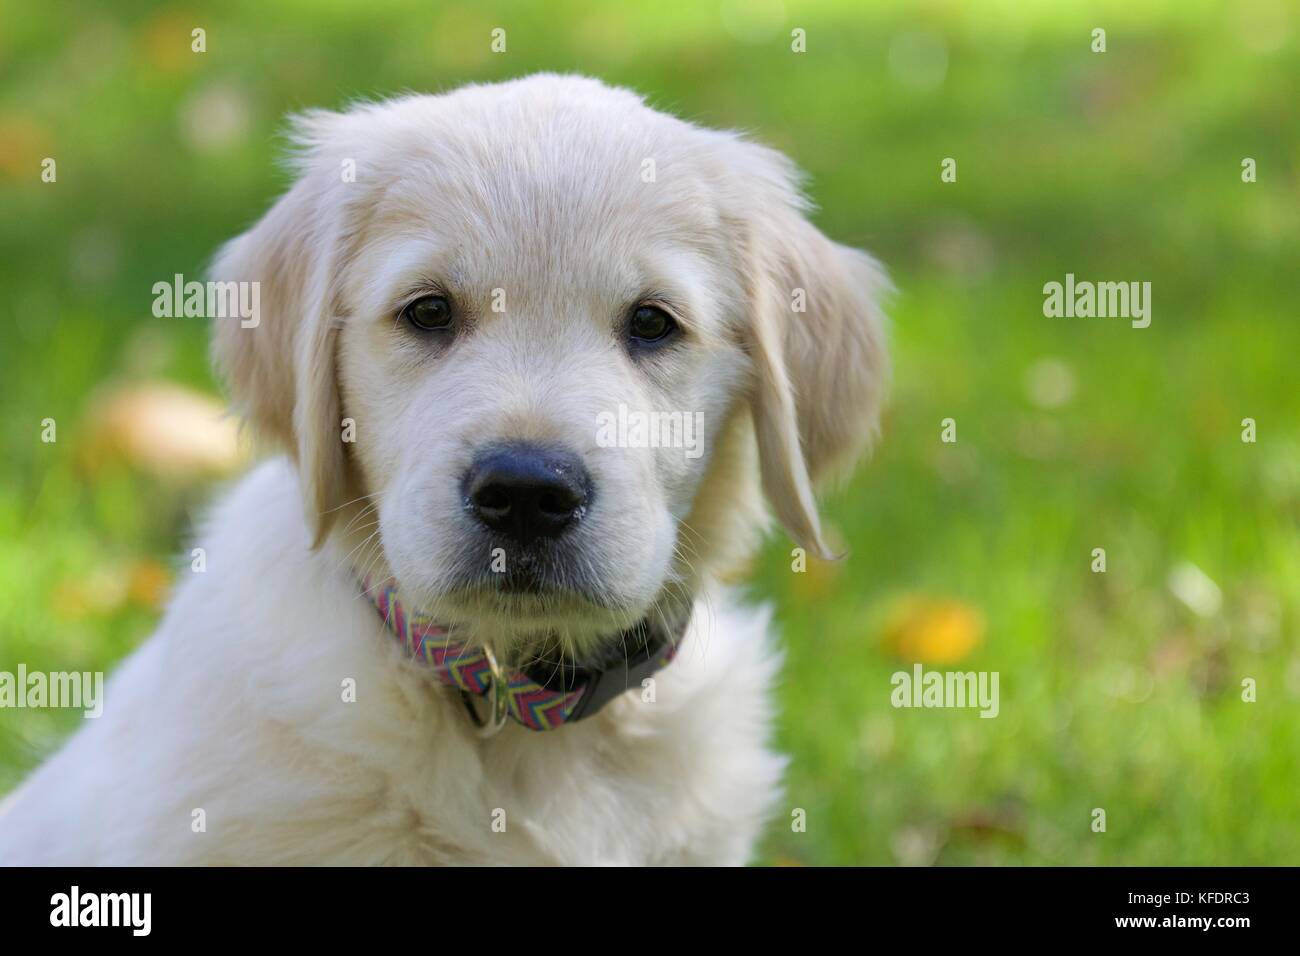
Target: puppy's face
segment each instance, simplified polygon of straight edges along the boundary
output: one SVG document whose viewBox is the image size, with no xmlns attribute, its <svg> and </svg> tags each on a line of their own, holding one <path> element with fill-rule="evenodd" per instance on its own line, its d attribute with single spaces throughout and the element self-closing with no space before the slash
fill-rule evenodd
<svg viewBox="0 0 1300 956">
<path fill-rule="evenodd" d="M 700 508 L 727 508 L 754 494 L 757 477 L 730 464 L 731 495 L 701 496 L 724 444 L 734 458 L 738 426 L 759 450 L 764 487 L 787 527 L 808 546 L 821 549 L 808 475 L 859 448 L 874 422 L 883 363 L 870 260 L 826 241 L 803 220 L 789 165 L 765 149 L 655 113 L 629 94 L 575 78 L 538 77 L 305 119 L 303 178 L 261 225 L 227 249 L 217 270 L 223 279 L 262 276 L 265 330 L 224 328 L 217 345 L 254 417 L 284 436 L 299 459 L 310 515 L 323 536 L 340 507 L 360 496 L 368 503 L 345 530 L 363 555 L 369 546 L 413 601 L 445 621 L 505 645 L 549 633 L 577 652 L 627 627 L 708 571 L 690 563 L 701 547 L 682 547 L 693 523 L 718 524 Z M 293 393 L 263 395 L 277 369 L 293 378 Z"/>
<path fill-rule="evenodd" d="M 400 164 L 417 171 L 380 195 L 357 255 L 348 265 L 339 353 L 343 408 L 357 423 L 356 453 L 366 488 L 378 502 L 378 531 L 388 563 L 405 590 L 450 623 L 479 625 L 500 636 L 523 630 L 554 630 L 576 639 L 629 627 L 674 577 L 674 545 L 711 457 L 714 436 L 743 387 L 747 363 L 739 342 L 726 331 L 741 290 L 704 181 L 695 169 L 674 171 L 685 179 L 672 190 L 641 178 L 640 159 L 654 148 L 642 130 L 620 131 L 616 125 L 552 129 L 523 114 L 484 118 L 458 135 L 434 131 Z"/>
</svg>

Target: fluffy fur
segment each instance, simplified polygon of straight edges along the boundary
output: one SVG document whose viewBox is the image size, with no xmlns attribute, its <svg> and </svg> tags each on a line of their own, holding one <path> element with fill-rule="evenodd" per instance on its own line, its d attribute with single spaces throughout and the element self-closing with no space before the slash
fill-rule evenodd
<svg viewBox="0 0 1300 956">
<path fill-rule="evenodd" d="M 744 863 L 778 798 L 782 760 L 768 749 L 775 661 L 765 613 L 743 609 L 715 581 L 748 553 L 764 523 L 763 498 L 802 547 L 827 554 L 811 493 L 815 482 L 860 454 L 874 430 L 887 367 L 876 299 L 884 280 L 868 256 L 829 241 L 807 222 L 794 167 L 782 156 L 736 135 L 698 128 L 648 108 L 637 96 L 587 79 L 546 75 L 301 118 L 295 185 L 260 222 L 221 251 L 214 278 L 262 283 L 260 325 L 217 324 L 214 353 L 250 423 L 284 449 L 228 493 L 202 538 L 208 569 L 183 581 L 157 633 L 127 661 L 106 688 L 104 712 L 22 786 L 0 812 L 0 863 Z M 396 577 L 408 598 L 518 665 L 545 643 L 578 658 L 642 617 L 692 599 L 695 613 L 679 657 L 658 675 L 653 702 L 629 692 L 591 719 L 543 734 L 512 725 L 488 741 L 475 737 L 457 699 L 400 651 L 355 583 L 362 572 Z M 542 593 L 503 593 L 490 578 L 488 542 L 464 510 L 460 479 L 477 450 L 504 439 L 561 444 L 580 453 L 598 490 L 589 513 L 563 540 Z M 595 421 L 618 406 L 703 414 L 706 453 L 600 447 Z M 670 347 L 632 355 L 622 334 L 623 316 L 644 299 L 670 302 L 683 331 Z M 435 289 L 455 301 L 456 333 L 421 337 L 397 319 L 404 301 Z M 343 701 L 346 680 L 355 680 L 356 702 Z M 190 826 L 201 808 L 207 831 Z M 339 440 L 348 420 L 356 441 Z"/>
</svg>

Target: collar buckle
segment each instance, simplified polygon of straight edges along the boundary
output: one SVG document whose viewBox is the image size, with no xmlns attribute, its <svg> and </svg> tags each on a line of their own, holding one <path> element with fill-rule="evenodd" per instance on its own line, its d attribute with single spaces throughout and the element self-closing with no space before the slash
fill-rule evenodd
<svg viewBox="0 0 1300 956">
<path fill-rule="evenodd" d="M 490 644 L 484 643 L 481 649 L 489 668 L 488 687 L 485 694 L 488 702 L 488 713 L 486 718 L 479 715 L 474 702 L 475 696 L 461 688 L 460 696 L 479 737 L 486 739 L 494 736 L 504 728 L 509 716 L 509 679 L 500 666 Z"/>
</svg>

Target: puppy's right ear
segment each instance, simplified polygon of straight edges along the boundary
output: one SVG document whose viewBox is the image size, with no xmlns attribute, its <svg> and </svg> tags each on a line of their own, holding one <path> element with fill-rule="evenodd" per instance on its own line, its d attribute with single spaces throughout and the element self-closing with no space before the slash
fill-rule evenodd
<svg viewBox="0 0 1300 956">
<path fill-rule="evenodd" d="M 845 472 L 868 446 L 876 430 L 889 372 L 884 326 L 879 300 L 889 285 L 880 266 L 867 254 L 831 241 L 808 221 L 796 166 L 774 150 L 732 138 L 734 179 L 746 187 L 736 217 L 745 223 L 747 255 L 743 272 L 748 298 L 748 348 L 754 369 L 751 411 L 758 445 L 763 489 L 778 518 L 798 544 L 823 557 L 835 557 L 823 539 L 813 488 Z"/>
<path fill-rule="evenodd" d="M 297 182 L 252 229 L 227 243 L 217 256 L 209 276 L 216 282 L 255 283 L 257 311 L 251 319 L 215 318 L 212 349 L 215 364 L 228 382 L 236 407 L 257 431 L 287 451 L 296 463 L 316 547 L 323 541 L 346 492 L 346 464 L 336 370 L 336 337 L 340 314 L 336 280 L 342 263 L 349 188 L 357 189 L 316 161 L 333 127 L 346 117 L 315 112 L 297 123 L 298 141 L 303 147 Z"/>
</svg>

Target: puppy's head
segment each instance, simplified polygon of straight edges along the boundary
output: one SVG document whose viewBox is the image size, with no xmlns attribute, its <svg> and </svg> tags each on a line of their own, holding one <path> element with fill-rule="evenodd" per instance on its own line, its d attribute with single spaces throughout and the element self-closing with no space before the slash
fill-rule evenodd
<svg viewBox="0 0 1300 956">
<path fill-rule="evenodd" d="M 860 452 L 875 427 L 886 362 L 875 298 L 883 279 L 868 256 L 830 242 L 806 221 L 795 168 L 781 155 L 731 134 L 704 130 L 650 109 L 631 93 L 574 77 L 539 76 L 300 118 L 296 184 L 257 225 L 224 248 L 213 271 L 221 281 L 260 281 L 261 320 L 255 328 L 221 322 L 214 351 L 248 417 L 294 455 L 317 544 L 334 534 L 395 576 L 406 594 L 443 620 L 504 642 L 552 633 L 577 650 L 636 621 L 663 602 L 692 588 L 734 528 L 724 513 L 743 513 L 761 489 L 792 537 L 814 552 L 825 553 L 812 494 L 813 481 Z"/>
</svg>

